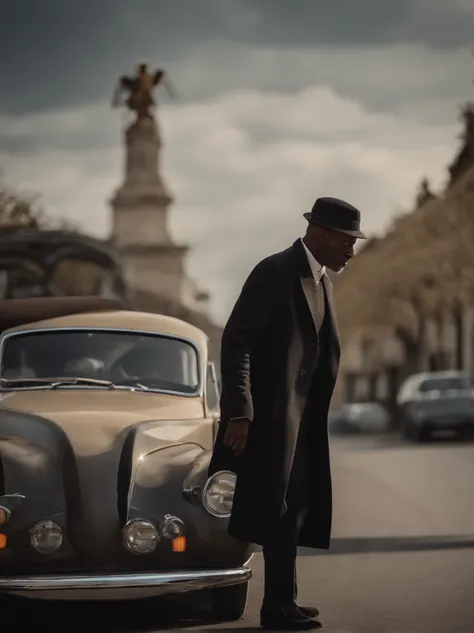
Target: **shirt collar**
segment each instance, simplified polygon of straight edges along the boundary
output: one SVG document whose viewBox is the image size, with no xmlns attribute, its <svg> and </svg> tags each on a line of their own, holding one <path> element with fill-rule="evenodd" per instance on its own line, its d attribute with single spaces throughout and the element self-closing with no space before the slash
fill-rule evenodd
<svg viewBox="0 0 474 633">
<path fill-rule="evenodd" d="M 311 271 L 316 282 L 319 282 L 325 273 L 326 272 L 325 267 L 320 264 L 311 252 L 307 247 L 303 240 L 301 240 L 307 256 Z"/>
</svg>

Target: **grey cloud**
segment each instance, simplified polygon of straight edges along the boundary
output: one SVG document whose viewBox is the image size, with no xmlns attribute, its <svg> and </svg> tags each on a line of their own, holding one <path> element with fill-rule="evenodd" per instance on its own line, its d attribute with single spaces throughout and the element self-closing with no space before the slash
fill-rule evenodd
<svg viewBox="0 0 474 633">
<path fill-rule="evenodd" d="M 428 106 L 422 116 L 436 116 L 439 97 L 449 97 L 450 101 L 463 101 L 472 96 L 472 85 L 471 81 L 473 61 L 469 48 L 452 51 L 434 51 L 418 46 L 392 46 L 327 49 L 321 47 L 285 49 L 263 47 L 247 48 L 241 45 L 228 45 L 218 41 L 200 49 L 193 57 L 171 65 L 169 70 L 175 77 L 184 100 L 206 99 L 215 94 L 243 90 L 274 91 L 287 94 L 293 94 L 309 86 L 329 86 L 342 96 L 354 99 L 363 103 L 371 109 L 395 113 L 413 108 L 415 113 L 421 100 Z"/>
<path fill-rule="evenodd" d="M 214 60 L 208 49 L 201 49 L 193 57 L 168 67 L 182 97 L 178 103 L 171 103 L 159 92 L 159 117 L 167 119 L 167 113 L 191 106 L 205 108 L 208 101 L 217 98 L 232 102 L 236 120 L 244 123 L 249 142 L 269 144 L 276 139 L 284 140 L 289 132 L 293 139 L 311 137 L 315 141 L 324 142 L 330 133 L 333 142 L 347 133 L 347 121 L 345 117 L 329 130 L 324 123 L 324 112 L 316 112 L 312 134 L 306 128 L 299 132 L 296 124 L 283 128 L 273 122 L 271 116 L 259 120 L 257 126 L 245 95 L 275 93 L 276 108 L 287 108 L 286 103 L 279 104 L 277 96 L 284 97 L 319 87 L 324 87 L 363 106 L 365 110 L 442 126 L 456 124 L 456 106 L 472 96 L 470 77 L 472 62 L 469 50 L 447 52 L 431 51 L 418 47 L 380 48 L 374 55 L 371 49 L 316 50 L 302 49 L 283 51 L 271 48 L 251 50 L 238 45 L 219 48 Z M 96 104 L 63 110 L 56 106 L 52 112 L 30 116 L 17 114 L 12 128 L 11 118 L 0 117 L 0 145 L 4 151 L 18 151 L 29 152 L 42 149 L 82 149 L 118 146 L 121 128 L 128 115 L 123 111 L 111 111 L 110 101 L 107 97 L 99 109 Z M 284 116 L 298 118 L 294 112 L 283 111 Z M 165 140 L 168 132 L 164 127 Z"/>
<path fill-rule="evenodd" d="M 358 0 L 333 0 L 329 2 L 314 2 L 310 0 L 295 0 L 291 3 L 284 0 L 261 0 L 258 4 L 262 19 L 259 23 L 259 35 L 263 35 L 263 42 L 278 44 L 310 43 L 314 45 L 336 46 L 351 44 L 359 45 L 400 43 L 404 44 L 421 43 L 434 48 L 456 48 L 472 43 L 472 23 L 474 19 L 474 6 L 463 0 L 452 0 L 448 3 L 443 0 Z M 246 0 L 247 8 L 253 5 L 252 0 Z"/>
<path fill-rule="evenodd" d="M 317 2 L 313 0 L 258 0 L 202 0 L 196 3 L 185 0 L 143 0 L 135 5 L 128 0 L 67 2 L 63 0 L 18 0 L 0 4 L 0 110 L 7 112 L 30 111 L 109 97 L 118 74 L 132 71 L 131 65 L 143 57 L 172 68 L 206 48 L 209 67 L 202 72 L 207 75 L 214 66 L 221 66 L 222 45 L 213 47 L 213 42 L 219 42 L 230 49 L 239 44 L 253 49 L 268 48 L 284 49 L 299 47 L 314 51 L 316 68 L 318 49 L 421 44 L 437 49 L 468 47 L 472 42 L 472 24 L 474 20 L 474 4 L 461 0 L 373 0 Z M 239 75 L 241 85 L 245 85 L 247 73 L 252 79 L 252 67 L 248 65 L 238 68 L 228 58 L 226 69 L 227 76 Z M 290 87 L 293 81 L 275 66 L 273 80 Z"/>
</svg>

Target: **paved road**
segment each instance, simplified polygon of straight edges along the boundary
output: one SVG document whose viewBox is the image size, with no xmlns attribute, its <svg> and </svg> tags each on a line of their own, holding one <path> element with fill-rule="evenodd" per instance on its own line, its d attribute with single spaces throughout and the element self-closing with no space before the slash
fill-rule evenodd
<svg viewBox="0 0 474 633">
<path fill-rule="evenodd" d="M 300 602 L 307 604 L 317 603 L 321 610 L 324 630 L 334 633 L 473 633 L 474 625 L 474 444 L 458 444 L 451 442 L 436 442 L 421 446 L 409 446 L 393 438 L 333 439 L 333 463 L 335 498 L 334 541 L 330 554 L 302 549 L 299 559 Z M 50 630 L 59 633 L 82 633 L 100 631 L 107 633 L 173 631 L 185 628 L 196 631 L 238 630 L 244 632 L 256 630 L 262 591 L 262 557 L 258 553 L 252 563 L 255 572 L 247 616 L 242 622 L 218 625 L 211 621 L 205 604 L 170 600 L 155 605 L 131 604 L 108 606 L 43 606 L 19 612 L 3 611 L 1 625 L 6 630 L 13 630 L 13 625 L 31 633 Z"/>
</svg>

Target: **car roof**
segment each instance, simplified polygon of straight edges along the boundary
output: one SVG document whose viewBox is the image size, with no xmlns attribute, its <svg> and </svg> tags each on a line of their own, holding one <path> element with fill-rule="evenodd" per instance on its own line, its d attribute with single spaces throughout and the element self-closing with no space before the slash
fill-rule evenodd
<svg viewBox="0 0 474 633">
<path fill-rule="evenodd" d="M 94 311 L 109 310 L 119 310 L 125 307 L 120 300 L 94 296 L 85 296 L 81 297 L 42 297 L 0 300 L 0 332 L 25 324 L 70 314 Z"/>
<path fill-rule="evenodd" d="M 457 370 L 441 370 L 443 371 L 427 372 L 422 372 L 413 374 L 406 378 L 400 386 L 400 393 L 404 393 L 412 391 L 414 389 L 418 389 L 420 385 L 426 382 L 443 380 L 447 380 L 455 378 L 464 380 L 469 382 L 472 381 L 468 372 Z"/>
<path fill-rule="evenodd" d="M 445 371 L 426 372 L 422 372 L 413 376 L 413 377 L 420 381 L 423 381 L 435 379 L 437 380 L 441 379 L 458 378 L 466 378 L 468 373 L 460 370 L 443 370 Z"/>
<path fill-rule="evenodd" d="M 60 299 L 79 299 L 77 302 L 65 301 L 53 303 L 43 300 L 36 300 L 36 312 L 33 305 L 29 304 L 29 316 L 24 309 L 22 323 L 18 309 L 12 316 L 16 316 L 17 323 L 12 327 L 8 328 L 7 334 L 17 333 L 35 329 L 68 328 L 99 328 L 143 331 L 191 339 L 201 348 L 207 347 L 207 335 L 200 329 L 182 320 L 166 315 L 122 309 L 119 302 L 105 299 L 98 301 L 99 297 L 86 301 L 82 298 L 56 298 Z M 9 300 L 0 302 L 0 323 L 2 319 L 2 303 L 9 303 L 13 301 L 32 302 L 28 300 Z M 40 310 L 41 301 L 44 305 Z M 15 319 L 11 318 L 10 323 Z"/>
</svg>

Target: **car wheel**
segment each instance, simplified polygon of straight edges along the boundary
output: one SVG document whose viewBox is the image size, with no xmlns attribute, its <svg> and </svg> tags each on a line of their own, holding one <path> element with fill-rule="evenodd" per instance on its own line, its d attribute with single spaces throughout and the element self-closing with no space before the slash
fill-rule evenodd
<svg viewBox="0 0 474 633">
<path fill-rule="evenodd" d="M 415 441 L 419 443 L 426 442 L 430 437 L 430 432 L 429 428 L 425 427 L 419 427 L 416 431 L 415 437 Z"/>
<path fill-rule="evenodd" d="M 412 441 L 414 438 L 416 429 L 413 425 L 409 423 L 405 423 L 403 430 L 403 434 L 406 440 Z"/>
<path fill-rule="evenodd" d="M 420 443 L 424 441 L 427 437 L 428 433 L 426 428 L 421 426 L 419 427 L 409 424 L 406 428 L 406 432 L 405 434 L 407 439 L 414 442 Z"/>
<path fill-rule="evenodd" d="M 458 431 L 458 436 L 461 441 L 469 442 L 473 440 L 474 438 L 474 427 L 470 425 L 466 424 L 466 425 L 460 427 Z"/>
<path fill-rule="evenodd" d="M 241 583 L 241 584 L 213 589 L 211 594 L 213 615 L 217 620 L 226 621 L 232 621 L 240 619 L 244 614 L 246 609 L 248 592 L 248 583 Z"/>
</svg>

